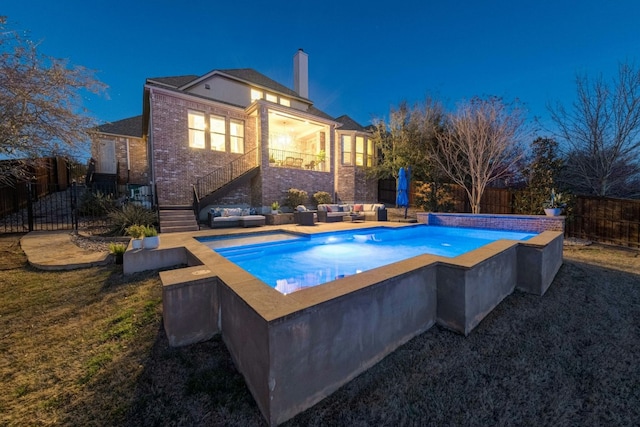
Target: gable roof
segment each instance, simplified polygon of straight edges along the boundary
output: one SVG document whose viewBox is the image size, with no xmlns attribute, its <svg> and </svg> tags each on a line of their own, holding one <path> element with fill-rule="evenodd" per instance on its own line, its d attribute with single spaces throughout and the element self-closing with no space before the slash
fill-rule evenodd
<svg viewBox="0 0 640 427">
<path fill-rule="evenodd" d="M 142 115 L 132 117 L 101 125 L 97 127 L 97 131 L 101 133 L 142 138 Z"/>
<path fill-rule="evenodd" d="M 300 95 L 291 89 L 250 68 L 245 68 L 241 69 L 234 69 L 216 70 L 222 73 L 234 77 L 240 80 L 267 88 L 291 96 L 300 98 Z"/>
<path fill-rule="evenodd" d="M 158 77 L 152 78 L 148 78 L 146 83 L 154 83 L 175 88 L 182 87 L 190 82 L 199 78 L 199 76 L 195 75 L 186 75 L 182 76 Z"/>
<path fill-rule="evenodd" d="M 342 115 L 334 120 L 342 124 L 339 130 L 350 130 L 355 131 L 366 132 L 369 130 L 362 126 L 354 120 L 347 115 Z"/>
</svg>

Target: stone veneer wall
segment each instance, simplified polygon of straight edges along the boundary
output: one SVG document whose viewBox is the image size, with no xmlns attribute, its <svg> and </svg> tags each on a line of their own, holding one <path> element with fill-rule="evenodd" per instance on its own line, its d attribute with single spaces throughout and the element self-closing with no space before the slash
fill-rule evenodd
<svg viewBox="0 0 640 427">
<path fill-rule="evenodd" d="M 197 178 L 205 175 L 237 158 L 239 154 L 215 152 L 208 149 L 196 149 L 188 147 L 188 136 L 187 111 L 191 109 L 245 121 L 245 153 L 256 147 L 256 119 L 245 114 L 243 109 L 225 106 L 218 103 L 185 99 L 165 93 L 152 92 L 150 96 L 151 104 L 153 149 L 152 157 L 158 201 L 160 205 L 189 205 L 193 202 L 191 184 L 196 184 Z M 250 203 L 249 198 L 243 203 Z"/>
<path fill-rule="evenodd" d="M 560 231 L 564 233 L 565 217 L 561 216 L 554 217 L 531 215 L 510 215 L 488 214 L 471 214 L 418 212 L 417 215 L 418 222 L 430 225 L 442 226 L 459 227 L 479 228 L 540 233 L 544 231 Z M 523 218 L 527 218 L 527 221 L 522 221 Z"/>
</svg>

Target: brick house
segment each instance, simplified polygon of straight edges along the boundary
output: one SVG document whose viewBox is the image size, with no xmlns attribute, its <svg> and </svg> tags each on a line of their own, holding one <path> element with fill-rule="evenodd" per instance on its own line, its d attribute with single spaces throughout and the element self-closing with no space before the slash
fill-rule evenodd
<svg viewBox="0 0 640 427">
<path fill-rule="evenodd" d="M 267 212 L 272 201 L 283 203 L 287 189 L 294 188 L 305 190 L 310 196 L 317 191 L 324 191 L 343 202 L 377 202 L 377 181 L 365 177 L 364 170 L 374 162 L 374 149 L 367 130 L 347 116 L 333 118 L 313 106 L 308 89 L 308 56 L 300 49 L 294 56 L 294 90 L 289 88 L 252 69 L 214 70 L 202 76 L 195 75 L 147 79 L 144 88 L 140 138 L 147 144 L 147 169 L 141 168 L 140 174 L 148 173 L 148 180 L 160 209 L 192 206 L 196 194 L 199 200 L 200 218 L 204 219 L 209 206 L 249 205 Z"/>
<path fill-rule="evenodd" d="M 103 182 L 111 182 L 114 188 L 118 186 L 122 189 L 126 185 L 144 186 L 149 184 L 149 168 L 147 154 L 147 144 L 142 131 L 142 115 L 104 124 L 95 129 L 91 151 L 91 157 L 96 160 L 95 171 L 97 178 Z"/>
</svg>

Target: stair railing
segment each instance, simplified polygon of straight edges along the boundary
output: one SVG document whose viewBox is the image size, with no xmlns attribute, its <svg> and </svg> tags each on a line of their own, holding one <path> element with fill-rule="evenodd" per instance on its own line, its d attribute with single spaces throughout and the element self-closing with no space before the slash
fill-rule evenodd
<svg viewBox="0 0 640 427">
<path fill-rule="evenodd" d="M 258 161 L 257 157 L 258 149 L 256 148 L 250 151 L 208 174 L 197 179 L 196 186 L 197 194 L 201 196 L 210 194 L 237 178 L 241 176 L 250 170 L 258 166 Z"/>
<path fill-rule="evenodd" d="M 197 189 L 195 185 L 192 185 L 193 195 L 193 203 L 192 208 L 197 220 L 199 221 L 200 202 L 200 198 L 199 198 Z"/>
</svg>

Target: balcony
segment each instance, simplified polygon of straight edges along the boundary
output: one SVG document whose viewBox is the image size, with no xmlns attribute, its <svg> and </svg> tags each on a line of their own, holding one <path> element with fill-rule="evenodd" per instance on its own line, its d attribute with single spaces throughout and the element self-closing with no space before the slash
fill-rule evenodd
<svg viewBox="0 0 640 427">
<path fill-rule="evenodd" d="M 292 151 L 273 149 L 269 149 L 269 167 L 275 167 L 297 169 L 316 171 L 329 171 L 329 166 L 326 160 L 326 155 L 323 153 L 304 153 Z"/>
</svg>

